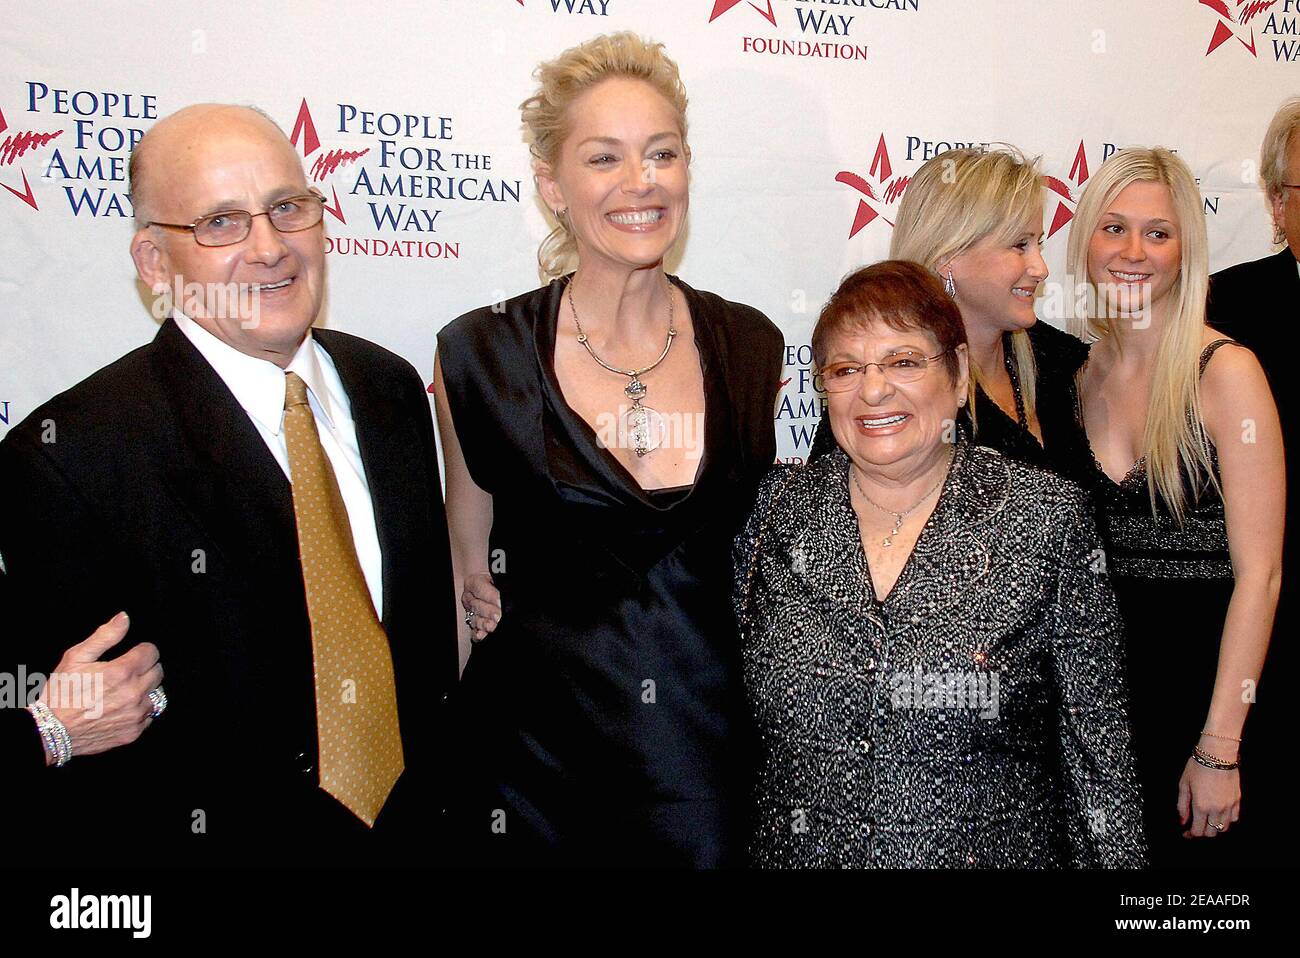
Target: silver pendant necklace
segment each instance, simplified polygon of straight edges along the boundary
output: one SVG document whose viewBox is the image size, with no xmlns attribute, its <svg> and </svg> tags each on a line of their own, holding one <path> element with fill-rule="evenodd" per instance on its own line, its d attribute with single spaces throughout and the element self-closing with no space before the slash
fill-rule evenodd
<svg viewBox="0 0 1300 958">
<path fill-rule="evenodd" d="M 662 443 L 665 429 L 662 415 L 656 410 L 642 404 L 648 390 L 640 377 L 658 366 L 667 356 L 677 332 L 674 325 L 674 303 L 670 286 L 668 291 L 669 313 L 669 325 L 666 344 L 660 356 L 652 363 L 639 369 L 624 370 L 607 363 L 596 354 L 580 324 L 574 301 L 573 282 L 571 278 L 568 284 L 569 303 L 575 325 L 578 331 L 577 340 L 601 367 L 630 379 L 623 392 L 632 402 L 632 406 L 621 417 L 623 435 L 627 436 L 636 455 L 642 457 L 658 448 Z"/>
<path fill-rule="evenodd" d="M 906 517 L 914 511 L 932 495 L 942 484 L 947 477 L 955 454 L 955 445 L 950 453 L 948 466 L 944 469 L 938 481 L 918 500 L 910 507 L 900 512 L 885 508 L 874 501 L 868 496 L 850 463 L 850 473 L 859 492 L 866 501 L 876 509 L 893 517 L 894 525 L 890 533 L 881 540 L 881 546 L 885 548 L 892 548 L 893 540 L 899 533 Z"/>
</svg>

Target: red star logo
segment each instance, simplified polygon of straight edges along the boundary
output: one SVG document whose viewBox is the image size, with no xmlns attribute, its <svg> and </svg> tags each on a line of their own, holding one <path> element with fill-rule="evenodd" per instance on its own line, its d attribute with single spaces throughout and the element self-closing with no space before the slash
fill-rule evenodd
<svg viewBox="0 0 1300 958">
<path fill-rule="evenodd" d="M 757 5 L 747 0 L 714 0 L 712 12 L 709 18 L 710 23 L 742 2 L 748 2 L 749 6 L 770 22 L 773 26 L 777 25 L 771 0 L 767 0 L 767 7 L 766 11 Z"/>
<path fill-rule="evenodd" d="M 301 104 L 290 138 L 291 145 L 297 146 L 300 135 L 303 140 L 302 146 L 304 159 L 308 158 L 313 153 L 320 148 L 320 141 L 307 103 L 304 97 Z"/>
<path fill-rule="evenodd" d="M 290 136 L 290 143 L 297 148 L 301 136 L 304 161 L 321 148 L 321 143 L 305 97 L 302 102 Z M 317 158 L 310 170 L 310 176 L 313 180 L 322 181 L 341 165 L 346 165 L 358 159 L 370 150 L 354 152 L 338 150 L 328 152 Z M 325 204 L 325 210 L 341 222 L 347 224 L 335 187 L 331 185 L 334 205 Z"/>
<path fill-rule="evenodd" d="M 1236 0 L 1236 13 L 1229 6 L 1229 0 L 1199 0 L 1200 5 L 1209 7 L 1219 14 L 1220 18 L 1217 22 L 1205 55 L 1208 56 L 1230 39 L 1236 38 L 1250 53 L 1253 57 L 1257 57 L 1254 28 L 1250 26 L 1249 43 L 1237 33 L 1235 27 L 1239 26 L 1244 27 L 1250 25 L 1252 20 L 1275 5 L 1278 0 Z"/>
<path fill-rule="evenodd" d="M 1051 176 L 1044 176 L 1043 180 L 1046 187 L 1060 196 L 1052 221 L 1047 234 L 1048 239 L 1070 222 L 1074 215 L 1075 197 L 1068 183 Z M 1081 187 L 1089 177 L 1087 158 L 1084 143 L 1081 139 L 1069 175 L 1069 180 L 1077 188 Z"/>
<path fill-rule="evenodd" d="M 29 150 L 42 148 L 64 131 L 59 130 L 48 133 L 26 132 L 14 132 L 0 142 L 0 166 L 13 164 Z M 33 191 L 24 170 L 19 169 L 24 189 L 20 191 L 16 187 L 0 182 L 0 186 L 35 210 L 39 210 Z M 9 125 L 0 110 L 0 133 L 4 133 Z"/>
<path fill-rule="evenodd" d="M 910 180 L 910 176 L 893 177 L 893 172 L 883 134 L 881 134 L 868 174 L 876 184 L 875 188 L 868 180 L 857 174 L 849 171 L 840 171 L 835 177 L 835 181 L 852 187 L 862 195 L 859 199 L 854 221 L 849 234 L 850 239 L 879 216 L 892 227 L 894 222 L 887 218 L 872 204 L 876 203 L 884 207 L 892 206 L 902 194 Z"/>
</svg>

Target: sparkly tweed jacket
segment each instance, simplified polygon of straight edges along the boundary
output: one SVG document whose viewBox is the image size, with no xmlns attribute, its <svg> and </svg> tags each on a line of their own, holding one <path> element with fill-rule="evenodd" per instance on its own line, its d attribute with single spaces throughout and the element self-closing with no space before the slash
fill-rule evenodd
<svg viewBox="0 0 1300 958">
<path fill-rule="evenodd" d="M 1120 621 L 1085 496 L 1074 484 L 962 440 L 934 512 L 885 602 L 875 601 L 848 487 L 848 457 L 840 448 L 804 467 L 775 466 L 764 480 L 749 524 L 736 542 L 736 605 L 740 620 L 746 691 L 761 742 L 750 856 L 761 867 L 1024 867 L 1141 867 L 1145 859 L 1139 792 L 1129 742 Z"/>
</svg>

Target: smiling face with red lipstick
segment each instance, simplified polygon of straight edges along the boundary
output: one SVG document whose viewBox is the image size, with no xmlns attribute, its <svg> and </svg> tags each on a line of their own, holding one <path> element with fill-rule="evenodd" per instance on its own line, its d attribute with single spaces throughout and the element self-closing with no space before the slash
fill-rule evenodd
<svg viewBox="0 0 1300 958">
<path fill-rule="evenodd" d="M 877 319 L 836 337 L 829 346 L 826 366 L 832 368 L 852 362 L 853 388 L 842 391 L 828 391 L 829 420 L 834 437 L 860 470 L 869 475 L 878 468 L 896 479 L 905 479 L 913 472 L 921 474 L 948 455 L 959 405 L 966 394 L 966 356 L 964 344 L 957 349 L 958 375 L 952 376 L 935 336 L 921 327 L 900 331 Z M 899 358 L 926 365 L 922 374 L 908 367 Z"/>
<path fill-rule="evenodd" d="M 577 243 L 579 261 L 589 269 L 600 262 L 617 267 L 643 268 L 660 263 L 681 232 L 688 208 L 688 150 L 684 142 L 677 115 L 671 104 L 646 81 L 612 76 L 580 94 L 567 112 L 568 132 L 555 165 L 536 164 L 539 190 L 552 210 L 563 211 Z"/>
<path fill-rule="evenodd" d="M 910 482 L 946 459 L 956 435 L 953 426 L 968 385 L 967 343 L 961 315 L 934 275 L 917 264 L 903 261 L 886 261 L 862 268 L 846 278 L 822 310 L 811 341 L 827 394 L 829 424 L 836 441 L 866 478 L 879 477 L 896 485 Z"/>
</svg>

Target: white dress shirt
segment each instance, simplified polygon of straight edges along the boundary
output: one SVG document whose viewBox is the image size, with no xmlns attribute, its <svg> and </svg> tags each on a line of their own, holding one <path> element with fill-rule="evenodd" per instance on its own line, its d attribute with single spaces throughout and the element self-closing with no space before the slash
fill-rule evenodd
<svg viewBox="0 0 1300 958">
<path fill-rule="evenodd" d="M 269 361 L 248 356 L 219 339 L 178 310 L 173 317 L 182 332 L 209 363 L 251 419 L 261 437 L 287 477 L 292 480 L 283 428 L 286 372 L 294 372 L 305 381 L 321 444 L 334 472 L 345 505 L 358 558 L 378 616 L 383 616 L 382 561 L 372 500 L 362 461 L 348 397 L 332 360 L 309 332 L 285 370 Z"/>
</svg>

